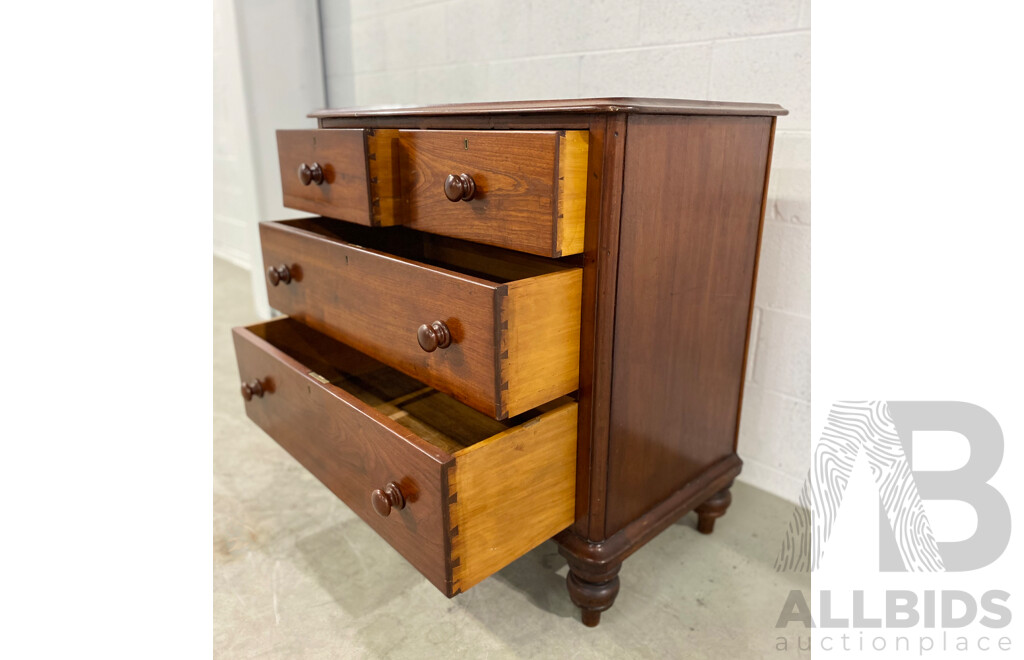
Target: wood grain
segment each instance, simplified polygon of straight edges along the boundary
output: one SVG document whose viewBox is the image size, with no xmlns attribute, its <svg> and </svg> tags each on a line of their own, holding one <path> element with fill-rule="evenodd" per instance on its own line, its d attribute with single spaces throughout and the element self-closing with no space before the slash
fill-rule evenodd
<svg viewBox="0 0 1024 660">
<path fill-rule="evenodd" d="M 579 203 L 586 190 L 586 136 L 575 132 L 568 139 L 565 131 L 436 131 L 400 130 L 401 174 L 406 199 L 405 222 L 411 228 L 545 256 L 558 257 L 571 253 L 559 249 L 559 235 L 567 248 L 578 252 L 582 249 L 581 234 L 585 203 Z M 473 200 L 453 202 L 444 195 L 444 181 L 449 175 L 469 174 L 477 186 Z M 559 155 L 567 139 L 565 169 L 559 168 Z M 567 206 L 558 192 L 563 187 L 570 199 Z"/>
<path fill-rule="evenodd" d="M 740 469 L 735 443 L 774 118 L 787 112 L 777 105 L 613 98 L 321 111 L 313 114 L 322 128 L 397 134 L 399 157 L 395 166 L 395 137 L 390 138 L 392 177 L 383 186 L 402 195 L 390 214 L 394 222 L 408 222 L 414 209 L 403 135 L 480 134 L 493 142 L 478 182 L 504 175 L 508 193 L 531 193 L 547 218 L 510 230 L 473 215 L 450 227 L 443 221 L 475 204 L 502 222 L 483 185 L 483 198 L 453 204 L 444 197 L 442 181 L 451 171 L 438 172 L 436 223 L 427 235 L 396 228 L 356 231 L 341 238 L 351 252 L 307 250 L 294 259 L 267 257 L 296 271 L 295 279 L 272 289 L 271 296 L 294 296 L 308 323 L 339 336 L 350 326 L 381 359 L 404 361 L 396 327 L 403 314 L 430 317 L 429 302 L 461 300 L 477 313 L 466 312 L 468 327 L 490 335 L 453 366 L 452 378 L 467 378 L 455 395 L 476 397 L 476 411 L 410 378 L 416 367 L 402 367 L 407 382 L 378 383 L 372 360 L 363 366 L 340 352 L 318 368 L 344 379 L 344 389 L 376 416 L 435 451 L 442 464 L 440 486 L 445 592 L 452 595 L 499 569 L 545 536 L 525 512 L 546 504 L 514 505 L 518 488 L 502 493 L 504 482 L 531 485 L 532 479 L 494 466 L 536 459 L 499 440 L 517 437 L 560 405 L 560 398 L 513 419 L 496 421 L 546 383 L 527 363 L 559 363 L 558 358 L 524 358 L 540 341 L 545 323 L 525 320 L 545 309 L 537 282 L 555 283 L 575 277 L 563 267 L 541 268 L 528 251 L 545 256 L 583 252 L 562 261 L 582 268 L 575 452 L 575 511 L 558 540 L 570 562 L 570 591 L 590 621 L 613 601 L 620 562 L 670 524 L 725 489 Z M 502 133 L 557 135 L 540 150 L 523 149 L 523 165 L 502 166 L 516 149 L 498 144 Z M 474 141 L 425 148 L 432 175 L 437 163 L 458 165 L 479 143 Z M 366 146 L 367 223 L 385 223 L 386 211 L 372 216 L 373 186 L 383 179 Z M 371 292 L 353 292 L 367 277 L 402 265 L 421 285 L 412 296 L 406 275 L 382 278 Z M 558 204 L 582 211 L 582 239 L 558 221 Z M 448 239 L 462 230 L 470 240 L 514 246 L 516 253 Z M 575 187 L 559 173 L 584 161 L 584 177 Z M 534 279 L 533 295 L 520 301 L 516 291 Z M 538 443 L 528 454 L 562 446 L 559 440 Z M 314 270 L 330 276 L 330 286 L 306 278 Z M 419 323 L 450 318 L 418 318 L 408 334 L 412 343 Z M 346 365 L 347 376 L 330 371 L 340 358 Z M 307 253 L 322 264 L 302 269 Z M 246 405 L 273 402 L 274 391 Z M 572 298 L 564 285 L 548 295 Z M 520 374 L 508 359 L 515 353 L 522 361 Z M 296 294 L 303 285 L 319 289 L 315 294 Z M 500 506 L 514 507 L 500 517 L 490 512 Z M 588 137 L 582 153 L 572 137 Z M 388 267 L 369 266 L 368 256 Z M 439 272 L 458 282 L 434 279 Z M 319 240 L 337 241 L 321 230 Z"/>
<path fill-rule="evenodd" d="M 404 116 L 352 116 L 321 118 L 318 122 L 320 129 L 353 128 L 389 128 L 409 130 L 415 129 L 422 130 L 587 130 L 594 115 L 580 114 L 537 113 L 539 114 L 471 115 L 426 115 Z"/>
<path fill-rule="evenodd" d="M 294 276 L 291 284 L 268 287 L 270 306 L 500 420 L 543 403 L 538 394 L 555 398 L 577 389 L 578 376 L 566 372 L 566 364 L 578 356 L 578 311 L 579 280 L 570 275 L 545 280 L 543 275 L 578 271 L 558 263 L 520 254 L 506 263 L 488 249 L 397 228 L 370 230 L 321 218 L 260 224 L 264 263 L 286 264 Z M 425 353 L 417 341 L 418 326 L 443 320 L 452 334 L 450 347 Z M 504 336 L 522 334 L 546 345 L 515 349 L 502 359 Z M 530 313 L 501 318 L 501 305 L 510 287 L 516 292 L 516 305 Z M 508 370 L 516 371 L 519 359 L 530 360 L 537 370 L 536 377 L 509 379 Z M 542 349 L 548 361 L 536 365 L 535 354 Z M 529 272 L 526 280 L 504 278 Z M 548 381 L 548 387 L 538 389 L 535 380 Z"/>
<path fill-rule="evenodd" d="M 688 483 L 710 465 L 733 453 L 744 353 L 772 118 L 635 116 L 630 118 L 622 197 L 621 239 L 619 248 L 609 444 L 607 507 L 604 534 L 613 534 Z"/>
<path fill-rule="evenodd" d="M 556 536 L 554 540 L 559 544 L 561 554 L 572 557 L 569 564 L 586 566 L 585 572 L 597 575 L 615 567 L 680 518 L 695 509 L 715 493 L 729 485 L 742 470 L 742 461 L 733 453 L 721 460 L 705 467 L 699 476 L 614 534 L 599 542 L 594 542 L 576 533 L 574 529 L 568 529 Z"/>
<path fill-rule="evenodd" d="M 447 596 L 464 591 L 568 526 L 573 516 L 577 403 L 563 398 L 515 420 L 497 422 L 295 321 L 285 318 L 233 331 L 241 380 L 258 379 L 267 386 L 264 396 L 245 403 L 247 415 L 277 441 Z M 397 483 L 407 504 L 384 518 L 374 512 L 369 493 L 391 482 Z"/>
<path fill-rule="evenodd" d="M 580 363 L 580 421 L 578 437 L 576 532 L 585 539 L 602 540 L 607 490 L 608 441 L 612 375 L 617 263 L 619 249 L 622 185 L 625 149 L 628 136 L 626 115 L 601 115 L 592 118 L 590 130 L 589 178 L 584 255 Z"/>
<path fill-rule="evenodd" d="M 291 285 L 267 288 L 270 306 L 288 315 L 482 411 L 493 413 L 496 409 L 494 307 L 496 283 L 436 268 L 408 259 L 392 256 L 400 251 L 396 241 L 381 240 L 372 235 L 363 235 L 339 223 L 299 221 L 284 223 L 261 223 L 260 232 L 264 263 L 285 263 L 300 274 Z M 428 353 L 421 350 L 415 334 L 420 324 L 443 320 L 451 330 L 453 342 L 449 348 Z M 331 232 L 327 225 L 333 224 L 337 232 Z"/>
<path fill-rule="evenodd" d="M 559 150 L 557 175 L 556 239 L 556 255 L 571 255 L 583 252 L 584 246 L 586 196 L 588 179 L 588 153 L 589 133 L 585 131 L 564 131 L 559 140 Z"/>
<path fill-rule="evenodd" d="M 278 130 L 277 135 L 280 172 L 284 206 L 364 225 L 393 225 L 399 220 L 402 208 L 397 149 L 397 130 L 339 129 L 335 130 Z M 318 162 L 324 171 L 324 183 L 303 185 L 296 174 L 301 162 L 309 165 Z"/>
<path fill-rule="evenodd" d="M 326 215 L 366 225 L 372 224 L 370 209 L 365 137 L 365 131 L 361 129 L 344 129 L 335 131 L 305 130 L 277 130 L 278 153 L 284 205 L 290 208 Z M 324 171 L 324 182 L 320 185 L 313 184 L 303 185 L 296 175 L 300 162 L 308 165 L 318 162 Z"/>
<path fill-rule="evenodd" d="M 469 271 L 488 274 L 488 278 L 503 282 L 534 277 L 574 266 L 569 260 L 557 262 L 527 254 L 428 234 L 418 234 L 422 242 L 424 259 L 432 263 L 455 263 Z"/>
<path fill-rule="evenodd" d="M 445 528 L 442 505 L 442 467 L 451 460 L 450 456 L 339 387 L 324 383 L 308 373 L 315 368 L 287 354 L 293 344 L 310 356 L 318 353 L 323 342 L 289 318 L 250 328 L 235 328 L 233 335 L 241 379 L 257 378 L 267 384 L 267 394 L 244 403 L 247 415 L 323 483 L 438 588 L 446 592 L 448 580 Z M 383 519 L 372 510 L 369 493 L 391 481 L 398 482 L 408 502 L 405 508 Z M 328 358 L 338 364 L 341 349 L 332 344 Z"/>
<path fill-rule="evenodd" d="M 366 130 L 366 147 L 371 215 L 371 224 L 375 226 L 388 226 L 402 223 L 404 216 L 404 207 L 400 175 L 398 130 L 378 129 Z"/>
<path fill-rule="evenodd" d="M 580 311 L 582 284 L 582 270 L 570 269 L 508 283 L 506 295 L 501 298 L 501 326 L 504 330 L 499 337 L 499 368 L 505 380 L 499 387 L 502 410 L 514 414 L 533 408 L 578 388 L 579 380 Z"/>
<path fill-rule="evenodd" d="M 574 517 L 575 450 L 576 444 L 577 404 L 571 401 L 531 421 L 457 453 L 454 466 L 448 467 L 452 575 L 451 590 L 452 595 L 466 590 L 570 525 Z"/>
<path fill-rule="evenodd" d="M 774 150 L 774 141 L 777 122 L 777 118 L 773 118 L 771 122 L 769 137 L 768 151 L 762 195 L 760 216 L 755 251 L 755 257 L 751 279 L 751 285 L 746 333 L 744 341 L 743 358 L 740 369 L 741 377 L 739 399 L 742 404 L 746 382 L 747 366 L 750 355 L 750 343 L 752 332 L 752 324 L 756 294 L 757 276 L 759 269 L 762 242 L 768 195 L 772 158 Z M 733 451 L 737 451 L 742 413 L 742 405 L 737 408 L 736 423 L 736 430 L 733 441 Z"/>
</svg>

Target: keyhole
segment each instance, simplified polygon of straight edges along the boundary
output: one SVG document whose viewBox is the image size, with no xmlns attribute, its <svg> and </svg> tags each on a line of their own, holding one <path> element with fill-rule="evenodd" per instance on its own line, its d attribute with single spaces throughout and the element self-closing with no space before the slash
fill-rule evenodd
<svg viewBox="0 0 1024 660">
<path fill-rule="evenodd" d="M 465 150 L 469 150 L 468 139 L 465 139 L 464 142 L 464 146 Z"/>
</svg>

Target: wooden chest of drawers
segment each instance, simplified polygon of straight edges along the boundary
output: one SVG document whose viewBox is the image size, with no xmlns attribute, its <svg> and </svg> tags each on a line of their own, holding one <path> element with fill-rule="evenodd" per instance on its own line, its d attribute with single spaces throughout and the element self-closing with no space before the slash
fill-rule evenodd
<svg viewBox="0 0 1024 660">
<path fill-rule="evenodd" d="M 730 502 L 729 487 L 741 468 L 736 442 L 764 203 L 778 106 L 652 99 L 583 100 L 317 111 L 319 129 L 277 133 L 285 205 L 325 216 L 261 224 L 261 240 L 271 306 L 289 316 L 233 331 L 247 414 L 445 594 L 456 596 L 552 536 L 569 562 L 568 590 L 586 625 L 595 625 L 618 593 L 621 562 L 679 517 L 696 509 L 701 532 L 709 533 Z"/>
</svg>

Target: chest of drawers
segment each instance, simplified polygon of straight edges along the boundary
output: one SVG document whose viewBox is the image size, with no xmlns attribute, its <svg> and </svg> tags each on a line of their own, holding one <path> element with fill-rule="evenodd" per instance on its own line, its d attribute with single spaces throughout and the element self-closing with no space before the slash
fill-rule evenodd
<svg viewBox="0 0 1024 660">
<path fill-rule="evenodd" d="M 699 531 L 709 534 L 730 503 L 729 487 L 742 466 L 735 447 L 775 118 L 786 113 L 780 106 L 653 99 L 589 99 L 321 111 L 317 129 L 277 133 L 285 205 L 322 216 L 260 225 L 270 304 L 288 316 L 233 331 L 247 414 L 446 595 L 454 597 L 553 536 L 569 564 L 568 591 L 587 625 L 594 626 L 616 598 L 622 561 L 682 515 L 697 510 Z"/>
</svg>

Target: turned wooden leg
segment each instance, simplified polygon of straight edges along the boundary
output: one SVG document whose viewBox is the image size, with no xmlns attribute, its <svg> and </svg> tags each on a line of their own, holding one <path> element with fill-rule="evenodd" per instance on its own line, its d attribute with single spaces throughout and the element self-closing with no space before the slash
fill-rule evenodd
<svg viewBox="0 0 1024 660">
<path fill-rule="evenodd" d="M 599 573 L 591 572 L 581 566 L 575 566 L 570 560 L 570 569 L 567 579 L 567 586 L 572 601 L 581 609 L 582 621 L 587 627 L 596 627 L 600 621 L 601 613 L 611 607 L 618 593 L 620 586 L 618 574 L 621 564 L 606 568 Z"/>
<path fill-rule="evenodd" d="M 559 552 L 567 561 L 569 568 L 567 579 L 567 587 L 572 602 L 581 609 L 582 621 L 587 627 L 595 627 L 600 623 L 601 613 L 611 607 L 619 591 L 620 585 L 618 574 L 622 565 L 623 548 L 617 545 L 609 545 L 605 542 L 593 542 L 576 535 L 570 528 L 555 537 Z"/>
<path fill-rule="evenodd" d="M 715 522 L 719 517 L 723 516 L 730 505 L 732 500 L 730 488 L 731 484 L 715 494 L 695 509 L 698 514 L 698 531 L 703 534 L 711 534 L 714 528 Z"/>
</svg>

